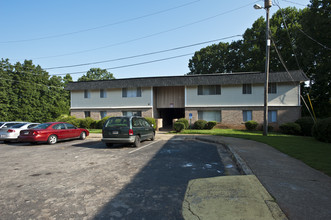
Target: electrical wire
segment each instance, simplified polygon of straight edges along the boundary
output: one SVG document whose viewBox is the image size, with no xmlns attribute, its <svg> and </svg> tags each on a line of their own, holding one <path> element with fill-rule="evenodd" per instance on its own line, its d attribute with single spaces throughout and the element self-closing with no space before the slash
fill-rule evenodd
<svg viewBox="0 0 331 220">
<path fill-rule="evenodd" d="M 84 53 L 98 50 L 107 48 L 121 45 L 133 42 L 152 37 L 170 32 L 184 28 L 213 19 L 220 16 L 239 10 L 245 7 L 251 6 L 254 3 L 256 3 L 260 1 L 255 1 L 248 4 L 220 13 L 203 19 L 173 28 L 163 31 L 147 35 L 137 38 L 120 42 L 96 48 L 85 50 L 70 53 L 55 55 L 39 57 L 32 58 L 33 60 L 42 59 L 53 58 L 66 56 Z"/>
<path fill-rule="evenodd" d="M 123 20 L 107 24 L 90 28 L 89 28 L 67 33 L 54 35 L 43 37 L 34 38 L 28 39 L 19 40 L 5 41 L 0 42 L 0 43 L 4 44 L 5 43 L 15 43 L 26 42 L 42 40 L 56 38 L 63 37 L 67 36 L 81 33 L 91 31 L 108 27 L 125 23 L 141 19 L 149 17 L 163 13 L 187 6 L 198 2 L 202 0 L 196 0 L 191 2 L 190 2 L 177 6 L 159 11 L 152 13 L 136 17 Z"/>
<path fill-rule="evenodd" d="M 93 62 L 77 64 L 72 65 L 60 66 L 54 67 L 44 68 L 44 70 L 49 70 L 56 69 L 69 68 L 82 66 L 98 64 L 103 63 L 118 61 L 135 58 L 152 55 L 160 53 L 164 53 L 166 52 L 178 50 L 191 47 L 200 45 L 214 42 L 223 40 L 230 39 L 236 37 L 242 37 L 242 35 L 235 35 L 231 36 L 218 39 L 202 42 L 188 45 L 182 46 L 164 50 L 151 52 L 137 55 L 119 58 Z"/>
</svg>

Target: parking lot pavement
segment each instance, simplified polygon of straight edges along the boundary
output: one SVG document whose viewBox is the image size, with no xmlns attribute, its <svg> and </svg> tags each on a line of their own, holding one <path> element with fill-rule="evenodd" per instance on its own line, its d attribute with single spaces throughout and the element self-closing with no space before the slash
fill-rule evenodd
<svg viewBox="0 0 331 220">
<path fill-rule="evenodd" d="M 187 185 L 190 179 L 221 176 L 229 174 L 238 174 L 232 161 L 226 150 L 219 146 L 181 138 L 171 138 L 167 140 L 145 141 L 140 148 L 119 145 L 109 149 L 97 139 L 90 138 L 84 141 L 79 140 L 59 143 L 55 145 L 46 145 L 42 144 L 34 145 L 20 143 L 6 144 L 0 144 L 0 211 L 2 219 L 137 219 L 181 219 L 181 209 Z"/>
</svg>

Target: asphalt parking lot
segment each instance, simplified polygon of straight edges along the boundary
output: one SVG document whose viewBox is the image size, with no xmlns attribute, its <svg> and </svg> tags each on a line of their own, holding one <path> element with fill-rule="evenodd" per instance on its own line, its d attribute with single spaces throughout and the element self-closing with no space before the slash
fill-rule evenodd
<svg viewBox="0 0 331 220">
<path fill-rule="evenodd" d="M 168 140 L 158 138 L 154 141 L 144 141 L 139 149 L 121 145 L 108 148 L 98 139 L 77 140 L 48 145 L 43 144 L 33 145 L 22 143 L 0 144 L 0 211 L 1 219 L 182 219 L 181 210 L 185 192 L 189 180 L 193 179 L 229 175 L 239 175 L 229 153 L 222 146 L 196 141 L 186 137 L 172 137 Z"/>
</svg>

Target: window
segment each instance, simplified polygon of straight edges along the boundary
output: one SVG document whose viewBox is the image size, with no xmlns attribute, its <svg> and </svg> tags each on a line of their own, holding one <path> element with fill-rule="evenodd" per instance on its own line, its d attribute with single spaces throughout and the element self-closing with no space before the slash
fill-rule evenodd
<svg viewBox="0 0 331 220">
<path fill-rule="evenodd" d="M 100 92 L 100 98 L 107 98 L 107 91 L 103 89 L 101 89 Z"/>
<path fill-rule="evenodd" d="M 100 111 L 100 115 L 101 119 L 105 118 L 107 115 L 107 111 Z"/>
<path fill-rule="evenodd" d="M 270 110 L 272 111 L 268 111 L 268 122 L 277 122 L 277 111 L 275 110 Z"/>
<path fill-rule="evenodd" d="M 245 94 L 252 94 L 252 85 L 250 84 L 243 84 L 243 89 L 242 93 Z"/>
<path fill-rule="evenodd" d="M 268 83 L 268 93 L 272 94 L 276 94 L 277 92 L 277 84 L 275 83 Z"/>
<path fill-rule="evenodd" d="M 85 118 L 90 117 L 90 111 L 84 111 Z"/>
<path fill-rule="evenodd" d="M 212 121 L 221 122 L 221 111 L 198 111 L 198 119 L 200 119 L 208 121 Z"/>
<path fill-rule="evenodd" d="M 122 97 L 141 97 L 141 87 L 136 87 L 132 88 L 123 88 L 122 91 Z"/>
<path fill-rule="evenodd" d="M 141 111 L 123 111 L 122 114 L 123 112 L 123 116 L 141 116 Z"/>
<path fill-rule="evenodd" d="M 64 124 L 60 123 L 62 124 L 57 124 L 53 126 L 53 129 L 59 130 L 62 129 L 66 129 Z"/>
<path fill-rule="evenodd" d="M 77 128 L 73 125 L 68 123 L 65 123 L 66 128 L 69 129 L 75 129 Z"/>
<path fill-rule="evenodd" d="M 88 90 L 84 90 L 84 98 L 90 98 L 90 91 Z"/>
<path fill-rule="evenodd" d="M 207 85 L 201 86 L 202 85 L 198 86 L 198 95 L 220 95 L 221 93 L 221 86 L 219 85 Z"/>
<path fill-rule="evenodd" d="M 244 122 L 249 121 L 253 120 L 252 119 L 252 111 L 250 110 L 243 110 L 243 120 Z"/>
</svg>

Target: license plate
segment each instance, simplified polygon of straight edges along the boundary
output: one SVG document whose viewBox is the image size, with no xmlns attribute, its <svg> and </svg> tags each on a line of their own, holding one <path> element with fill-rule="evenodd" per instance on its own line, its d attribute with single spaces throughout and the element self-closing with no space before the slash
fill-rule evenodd
<svg viewBox="0 0 331 220">
<path fill-rule="evenodd" d="M 112 131 L 112 134 L 119 134 L 119 132 L 117 131 Z"/>
<path fill-rule="evenodd" d="M 27 135 L 29 134 L 29 131 L 26 131 L 22 134 Z"/>
</svg>

